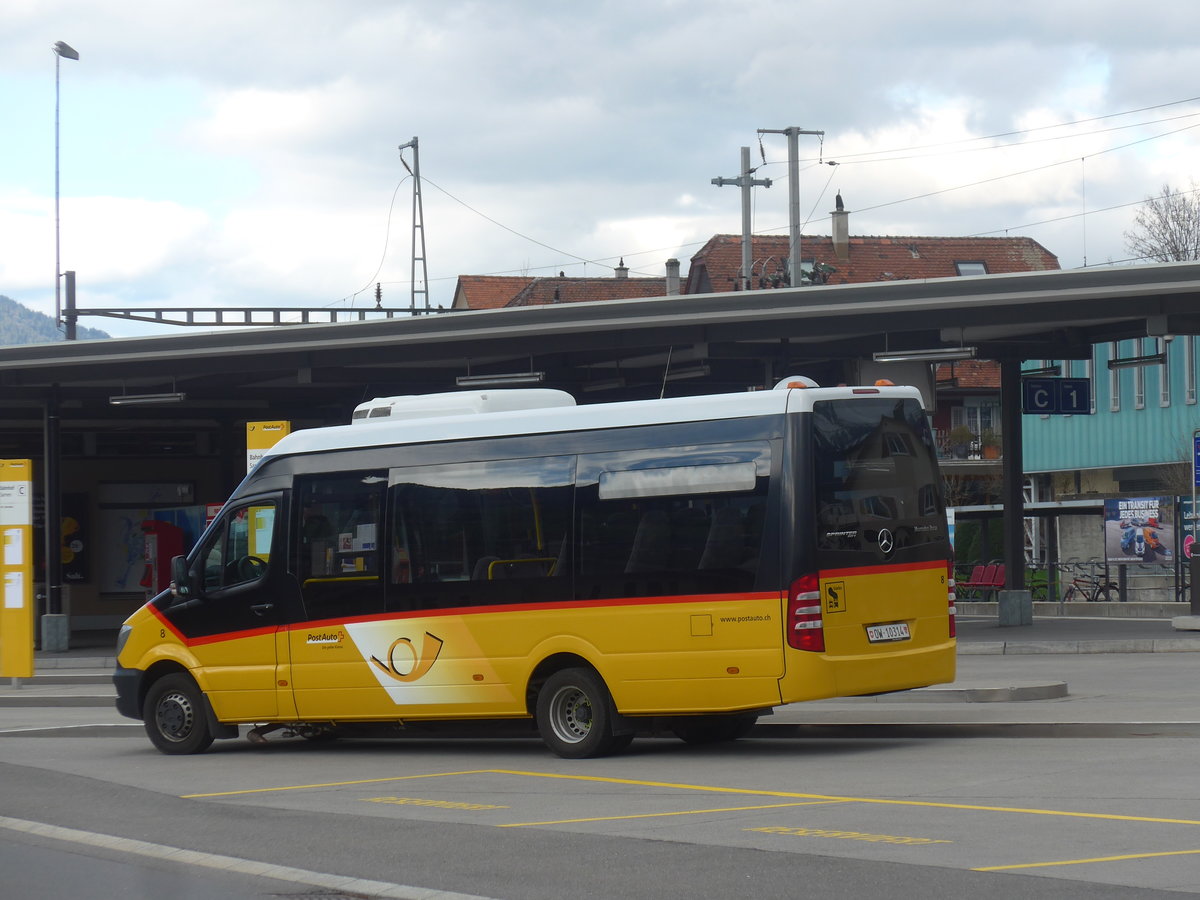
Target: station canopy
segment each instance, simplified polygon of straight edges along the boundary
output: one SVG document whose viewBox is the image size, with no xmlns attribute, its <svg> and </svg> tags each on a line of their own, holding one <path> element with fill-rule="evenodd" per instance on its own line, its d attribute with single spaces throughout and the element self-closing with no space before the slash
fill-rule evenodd
<svg viewBox="0 0 1200 900">
<path fill-rule="evenodd" d="M 372 397 L 453 390 L 466 384 L 532 386 L 559 387 L 585 402 L 742 390 L 764 386 L 789 373 L 840 378 L 847 360 L 871 360 L 874 353 L 973 348 L 977 358 L 999 360 L 1088 359 L 1096 342 L 1200 333 L 1200 263 L 1175 263 L 958 278 L 809 287 L 440 313 L 343 323 L 177 332 L 150 337 L 0 347 L 0 436 L 22 434 L 38 442 L 46 400 L 55 391 L 64 429 L 121 422 L 196 424 L 274 418 L 315 425 L 346 422 L 357 403 Z M 152 405 L 113 403 L 113 397 L 151 394 L 176 401 Z M 5 439 L 0 456 L 18 455 L 25 449 Z"/>
</svg>

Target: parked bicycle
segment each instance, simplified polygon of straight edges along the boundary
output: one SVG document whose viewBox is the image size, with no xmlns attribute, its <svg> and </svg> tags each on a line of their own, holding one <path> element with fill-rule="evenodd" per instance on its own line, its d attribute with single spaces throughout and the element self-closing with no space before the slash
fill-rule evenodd
<svg viewBox="0 0 1200 900">
<path fill-rule="evenodd" d="M 1097 602 L 1106 602 L 1115 599 L 1119 594 L 1119 589 L 1116 583 L 1104 579 L 1098 571 L 1092 570 L 1093 565 L 1098 568 L 1099 564 L 1080 564 L 1078 573 L 1066 587 L 1063 593 L 1063 602 L 1080 601 Z"/>
</svg>

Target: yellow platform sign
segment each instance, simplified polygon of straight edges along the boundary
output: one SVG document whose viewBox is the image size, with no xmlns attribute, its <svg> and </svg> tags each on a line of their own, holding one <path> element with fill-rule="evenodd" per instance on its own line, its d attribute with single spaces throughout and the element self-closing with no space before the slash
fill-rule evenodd
<svg viewBox="0 0 1200 900">
<path fill-rule="evenodd" d="M 32 499 L 33 491 L 32 460 L 0 460 L 0 571 L 3 592 L 0 598 L 0 677 L 29 678 L 33 676 L 35 614 L 33 600 L 33 554 Z"/>
<path fill-rule="evenodd" d="M 247 471 L 251 470 L 260 459 L 264 456 L 266 451 L 290 433 L 291 423 L 285 420 L 270 421 L 246 422 Z"/>
</svg>

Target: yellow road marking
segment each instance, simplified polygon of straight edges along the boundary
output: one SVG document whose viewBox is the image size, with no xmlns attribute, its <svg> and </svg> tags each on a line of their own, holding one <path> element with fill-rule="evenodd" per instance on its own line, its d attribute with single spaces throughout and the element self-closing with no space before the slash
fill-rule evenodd
<svg viewBox="0 0 1200 900">
<path fill-rule="evenodd" d="M 516 770 L 489 770 L 495 773 L 530 777 L 575 780 L 619 784 L 640 787 L 659 787 L 683 790 L 843 802 L 854 802 L 877 805 L 889 805 L 1052 816 L 1167 824 L 1200 825 L 1200 820 L 1164 818 L 1015 807 L 1005 807 L 912 800 L 829 795 L 697 785 L 680 783 L 645 781 L 605 777 L 531 772 Z"/>
<path fill-rule="evenodd" d="M 481 769 L 464 771 L 388 777 L 382 778 L 183 795 L 181 799 L 197 799 L 371 784 L 427 778 L 497 774 L 532 778 L 553 779 L 688 791 L 845 803 L 856 803 L 1034 815 L 1102 820 L 1200 826 L 1200 820 L 1125 815 L 1033 808 L 993 806 L 901 799 L 847 796 L 737 788 L 580 775 L 497 769 Z"/>
<path fill-rule="evenodd" d="M 971 871 L 993 871 L 1073 865 L 1141 859 L 1181 855 L 1193 855 L 1200 854 L 1200 850 L 1184 850 L 1122 855 L 1093 858 L 995 866 L 975 868 Z"/>
<path fill-rule="evenodd" d="M 582 823 L 592 822 L 628 820 L 650 818 L 692 815 L 741 811 L 749 811 L 803 806 L 824 805 L 830 801 L 802 801 L 796 802 L 754 806 L 719 808 L 614 816 L 569 819 L 537 822 L 511 823 L 502 824 L 497 827 L 525 827 Z"/>
<path fill-rule="evenodd" d="M 261 793 L 319 789 L 319 788 L 342 787 L 399 781 L 462 775 L 490 774 L 493 770 L 476 770 L 474 771 L 436 773 L 336 782 L 299 785 L 217 792 L 181 795 L 181 799 L 195 799 L 234 796 Z"/>
</svg>

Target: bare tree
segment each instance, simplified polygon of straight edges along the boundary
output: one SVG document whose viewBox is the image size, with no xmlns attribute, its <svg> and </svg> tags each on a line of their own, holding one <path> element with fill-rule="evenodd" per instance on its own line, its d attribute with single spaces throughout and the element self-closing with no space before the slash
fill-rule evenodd
<svg viewBox="0 0 1200 900">
<path fill-rule="evenodd" d="M 1162 262 L 1183 261 L 1200 259 L 1200 196 L 1194 180 L 1189 191 L 1177 191 L 1165 182 L 1160 196 L 1147 198 L 1135 217 L 1134 228 L 1124 233 L 1127 250 L 1139 258 Z"/>
</svg>

